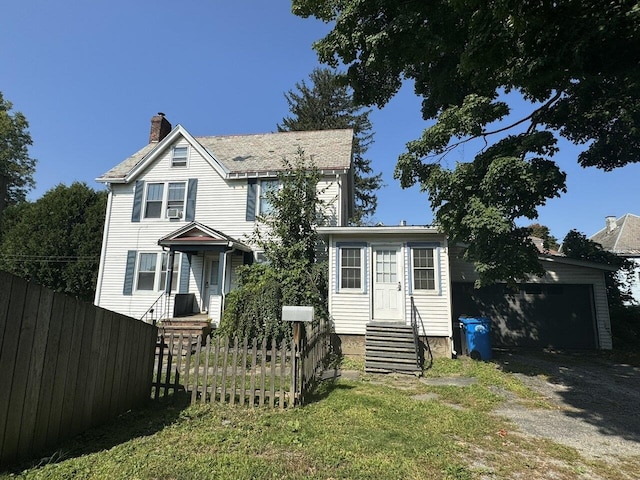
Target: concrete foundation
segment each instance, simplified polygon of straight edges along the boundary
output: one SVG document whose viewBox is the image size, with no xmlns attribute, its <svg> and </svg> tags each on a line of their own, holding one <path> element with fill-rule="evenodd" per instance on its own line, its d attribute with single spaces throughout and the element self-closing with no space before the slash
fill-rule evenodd
<svg viewBox="0 0 640 480">
<path fill-rule="evenodd" d="M 334 336 L 333 340 L 336 351 L 340 352 L 343 356 L 357 358 L 364 358 L 365 354 L 365 335 L 350 335 L 340 334 Z M 428 337 L 421 337 L 425 351 L 425 358 L 429 356 L 426 350 L 427 342 L 424 340 L 428 340 L 428 345 L 434 358 L 451 358 L 452 354 L 451 345 L 451 339 L 448 337 Z"/>
</svg>

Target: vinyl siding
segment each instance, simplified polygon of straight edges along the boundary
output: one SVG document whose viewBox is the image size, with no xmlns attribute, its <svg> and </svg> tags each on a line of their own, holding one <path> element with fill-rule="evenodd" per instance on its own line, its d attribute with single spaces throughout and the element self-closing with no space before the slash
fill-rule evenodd
<svg viewBox="0 0 640 480">
<path fill-rule="evenodd" d="M 111 184 L 109 217 L 106 222 L 96 304 L 104 308 L 137 318 L 141 317 L 160 295 L 161 291 L 137 291 L 134 284 L 132 295 L 123 295 L 123 285 L 126 267 L 127 251 L 132 250 L 159 254 L 163 251 L 157 243 L 160 238 L 187 224 L 186 220 L 145 219 L 143 202 L 140 222 L 132 222 L 135 181 L 128 184 Z M 187 167 L 171 167 L 172 147 L 178 145 L 189 145 L 183 138 L 167 147 L 165 151 L 155 162 L 140 173 L 136 180 L 147 182 L 170 182 L 183 181 L 187 183 L 189 179 L 198 179 L 195 220 L 241 241 L 246 241 L 245 237 L 251 234 L 256 223 L 246 221 L 247 179 L 224 180 L 194 148 L 189 148 Z M 344 221 L 337 214 L 343 209 L 338 205 L 339 185 L 335 175 L 321 179 L 318 190 L 323 190 L 322 199 L 327 202 L 332 226 Z M 192 255 L 188 292 L 195 294 L 198 304 L 203 301 L 200 291 L 203 271 L 202 256 Z M 242 263 L 242 257 L 233 257 L 234 268 Z M 235 271 L 231 281 L 235 282 Z M 174 311 L 171 303 L 169 311 Z"/>
<path fill-rule="evenodd" d="M 532 276 L 527 279 L 527 283 L 560 284 L 589 284 L 593 286 L 594 304 L 599 342 L 599 348 L 604 349 L 612 349 L 611 329 L 607 297 L 603 271 L 598 269 L 564 264 L 556 262 L 541 261 L 546 273 L 543 277 Z M 452 282 L 474 282 L 478 277 L 472 264 L 461 259 L 461 250 L 457 247 L 450 258 Z"/>
<path fill-rule="evenodd" d="M 418 314 L 418 327 L 421 335 L 450 337 L 452 333 L 450 277 L 448 255 L 448 247 L 446 241 L 442 239 L 437 249 L 438 255 L 434 260 L 438 274 L 437 280 L 437 287 L 435 292 L 421 291 L 413 291 L 413 298 Z M 405 285 L 410 281 L 408 277 L 411 260 L 409 247 L 405 247 Z M 410 324 L 411 296 L 407 287 L 405 297 L 407 317 L 407 322 Z"/>
<path fill-rule="evenodd" d="M 422 326 L 419 322 L 420 333 L 432 336 L 451 336 L 451 309 L 447 245 L 444 236 L 431 234 L 422 236 L 383 236 L 351 237 L 343 235 L 331 238 L 329 242 L 329 285 L 330 289 L 329 309 L 337 334 L 350 334 L 365 335 L 366 325 L 372 319 L 372 249 L 377 245 L 401 245 L 401 256 L 403 268 L 404 322 L 410 325 L 411 297 L 408 286 L 409 276 L 409 248 L 406 243 L 417 242 L 434 242 L 439 244 L 437 262 L 440 289 L 436 292 L 413 292 L 414 302 L 419 315 L 422 319 Z M 338 281 L 336 256 L 338 251 L 336 243 L 364 243 L 367 247 L 364 270 L 367 272 L 365 293 L 336 291 L 336 282 Z"/>
</svg>

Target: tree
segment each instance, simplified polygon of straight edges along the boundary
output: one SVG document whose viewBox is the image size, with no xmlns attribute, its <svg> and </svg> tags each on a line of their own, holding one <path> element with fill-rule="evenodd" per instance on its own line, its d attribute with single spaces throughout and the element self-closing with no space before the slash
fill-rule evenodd
<svg viewBox="0 0 640 480">
<path fill-rule="evenodd" d="M 546 226 L 542 225 L 538 223 L 533 223 L 528 226 L 531 235 L 538 238 L 542 239 L 544 243 L 543 244 L 545 249 L 559 251 L 560 245 L 556 237 L 550 234 L 550 229 Z"/>
<path fill-rule="evenodd" d="M 575 230 L 571 230 L 566 236 L 562 245 L 562 252 L 569 258 L 581 259 L 604 264 L 609 265 L 618 269 L 614 272 L 605 272 L 605 282 L 607 290 L 608 303 L 610 308 L 619 308 L 632 299 L 629 280 L 634 274 L 634 264 L 626 258 L 618 256 L 603 249 L 601 245 L 589 239 L 583 234 Z"/>
<path fill-rule="evenodd" d="M 76 182 L 70 186 L 60 185 L 50 190 L 35 202 L 24 202 L 7 208 L 0 224 L 0 269 L 8 271 L 27 280 L 35 282 L 56 291 L 76 296 L 90 302 L 94 298 L 102 241 L 107 195 L 105 191 L 95 191 L 83 183 Z"/>
<path fill-rule="evenodd" d="M 364 110 L 354 103 L 351 92 L 340 80 L 340 76 L 329 69 L 315 68 L 309 77 L 311 86 L 304 81 L 296 84 L 296 90 L 290 90 L 285 96 L 292 116 L 283 118 L 282 123 L 278 125 L 278 131 L 320 130 L 350 128 L 354 130 L 354 140 L 353 155 L 355 208 L 350 223 L 360 224 L 375 213 L 377 202 L 376 192 L 382 185 L 381 174 L 373 174 L 371 160 L 364 157 L 373 137 L 372 126 L 369 117 L 370 110 Z"/>
<path fill-rule="evenodd" d="M 33 178 L 35 170 L 36 160 L 29 157 L 28 148 L 32 143 L 28 128 L 28 122 L 22 113 L 18 112 L 11 113 L 13 106 L 11 102 L 4 100 L 2 93 L 0 91 L 0 218 L 7 206 L 15 204 L 25 200 L 27 194 L 35 185 Z"/>
<path fill-rule="evenodd" d="M 568 0 L 531 2 L 512 0 L 486 3 L 442 0 L 428 2 L 385 0 L 367 2 L 352 0 L 293 0 L 293 13 L 305 17 L 312 15 L 326 22 L 334 22 L 333 31 L 313 45 L 322 61 L 335 67 L 342 61 L 348 67 L 345 75 L 357 104 L 384 106 L 407 79 L 413 81 L 416 94 L 422 97 L 422 118 L 436 121 L 399 156 L 395 176 L 405 188 L 418 182 L 427 193 L 437 221 L 453 240 L 470 244 L 465 256 L 476 264 L 482 284 L 500 279 L 515 281 L 542 270 L 525 230 L 516 226 L 516 218 L 537 219 L 537 208 L 565 191 L 565 175 L 553 160 L 558 135 L 586 147 L 577 160 L 583 166 L 595 166 L 607 170 L 640 160 L 640 11 L 635 0 L 579 1 Z M 477 139 L 486 144 L 471 162 L 448 166 L 445 156 L 462 143 Z M 531 108 L 518 119 L 508 119 L 511 109 L 500 94 L 518 91 Z"/>
<path fill-rule="evenodd" d="M 304 152 L 300 151 L 294 162 L 283 159 L 285 169 L 279 177 L 279 189 L 267 192 L 266 197 L 271 205 L 270 213 L 259 217 L 260 224 L 255 230 L 250 241 L 264 252 L 267 263 L 243 267 L 239 273 L 240 287 L 229 294 L 220 328 L 221 334 L 238 335 L 249 337 L 280 339 L 290 337 L 290 327 L 281 321 L 281 305 L 309 305 L 314 307 L 316 318 L 328 318 L 327 263 L 317 261 L 318 241 L 316 226 L 323 224 L 322 205 L 317 189 L 320 174 L 312 162 L 305 159 Z"/>
</svg>

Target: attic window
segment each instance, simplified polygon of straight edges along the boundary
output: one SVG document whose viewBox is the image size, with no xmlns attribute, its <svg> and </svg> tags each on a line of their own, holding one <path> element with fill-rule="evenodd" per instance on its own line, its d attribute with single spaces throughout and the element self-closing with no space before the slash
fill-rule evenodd
<svg viewBox="0 0 640 480">
<path fill-rule="evenodd" d="M 188 146 L 177 146 L 173 148 L 172 155 L 172 167 L 187 167 L 188 151 Z"/>
</svg>

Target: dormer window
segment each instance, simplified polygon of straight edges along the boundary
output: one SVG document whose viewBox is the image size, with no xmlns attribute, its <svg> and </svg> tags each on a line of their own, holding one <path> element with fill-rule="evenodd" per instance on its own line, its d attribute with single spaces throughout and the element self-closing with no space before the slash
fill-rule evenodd
<svg viewBox="0 0 640 480">
<path fill-rule="evenodd" d="M 177 146 L 173 147 L 172 156 L 172 164 L 171 162 L 172 167 L 186 167 L 188 158 L 188 146 Z"/>
</svg>

